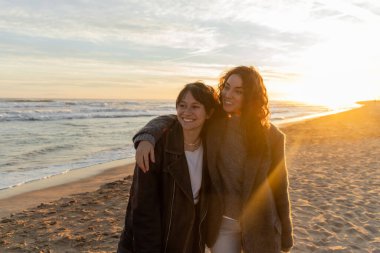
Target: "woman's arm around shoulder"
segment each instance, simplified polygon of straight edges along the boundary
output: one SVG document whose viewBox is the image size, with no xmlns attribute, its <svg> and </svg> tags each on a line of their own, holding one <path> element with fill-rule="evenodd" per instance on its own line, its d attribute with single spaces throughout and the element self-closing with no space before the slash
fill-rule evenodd
<svg viewBox="0 0 380 253">
<path fill-rule="evenodd" d="M 155 118 L 151 120 L 142 128 L 134 135 L 133 140 L 135 147 L 136 149 L 140 141 L 144 140 L 146 141 L 150 141 L 154 145 L 170 127 L 176 120 L 176 115 L 172 114 L 168 114 L 170 115 L 163 115 Z"/>
<path fill-rule="evenodd" d="M 137 164 L 142 171 L 145 172 L 149 171 L 149 166 L 150 162 L 155 163 L 154 146 L 156 141 L 160 140 L 162 136 L 171 126 L 176 120 L 176 115 L 164 115 L 155 118 L 150 121 L 141 129 L 137 133 L 133 138 L 134 144 L 136 150 L 135 159 Z"/>
</svg>

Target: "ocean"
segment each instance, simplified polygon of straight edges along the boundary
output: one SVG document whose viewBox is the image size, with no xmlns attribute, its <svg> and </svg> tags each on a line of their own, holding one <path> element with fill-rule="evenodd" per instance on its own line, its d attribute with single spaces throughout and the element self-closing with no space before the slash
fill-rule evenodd
<svg viewBox="0 0 380 253">
<path fill-rule="evenodd" d="M 134 152 L 132 137 L 140 127 L 156 116 L 175 112 L 175 102 L 170 100 L 33 100 L 0 99 L 0 190 L 18 186 L 27 182 L 34 181 L 86 167 L 116 160 L 134 158 Z M 285 101 L 273 101 L 270 105 L 272 122 L 277 123 L 330 112 L 328 107 Z"/>
</svg>

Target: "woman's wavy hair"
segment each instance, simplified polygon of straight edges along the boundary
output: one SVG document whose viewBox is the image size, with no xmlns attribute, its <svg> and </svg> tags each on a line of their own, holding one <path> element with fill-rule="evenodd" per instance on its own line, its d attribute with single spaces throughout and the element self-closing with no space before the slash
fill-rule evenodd
<svg viewBox="0 0 380 253">
<path fill-rule="evenodd" d="M 226 82 L 230 76 L 234 74 L 239 76 L 243 82 L 243 103 L 241 113 L 241 123 L 244 131 L 243 132 L 247 138 L 247 142 L 248 150 L 251 151 L 257 147 L 261 147 L 265 139 L 264 131 L 270 127 L 270 123 L 269 119 L 270 113 L 268 103 L 268 95 L 262 76 L 256 68 L 252 66 L 239 66 L 229 70 L 225 74 L 220 77 L 218 88 L 220 101 L 222 104 L 222 91 L 224 88 Z"/>
</svg>

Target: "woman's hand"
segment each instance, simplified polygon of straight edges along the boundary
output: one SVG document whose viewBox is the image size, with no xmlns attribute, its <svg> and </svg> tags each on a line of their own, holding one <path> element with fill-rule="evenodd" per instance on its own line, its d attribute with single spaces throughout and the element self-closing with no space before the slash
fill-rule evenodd
<svg viewBox="0 0 380 253">
<path fill-rule="evenodd" d="M 150 161 L 154 163 L 155 161 L 154 150 L 154 146 L 148 141 L 140 141 L 138 145 L 135 156 L 136 162 L 139 167 L 144 173 L 148 171 L 149 171 L 149 165 Z"/>
</svg>

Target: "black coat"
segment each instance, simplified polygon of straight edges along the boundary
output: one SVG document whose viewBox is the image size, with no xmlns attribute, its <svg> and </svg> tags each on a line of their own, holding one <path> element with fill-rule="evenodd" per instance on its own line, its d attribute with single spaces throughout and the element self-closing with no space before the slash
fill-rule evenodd
<svg viewBox="0 0 380 253">
<path fill-rule="evenodd" d="M 136 166 L 135 173 L 131 191 L 131 195 L 126 215 L 126 224 L 119 242 L 118 252 L 133 252 L 138 253 L 142 252 L 157 253 L 165 252 L 172 253 L 189 253 L 204 252 L 205 244 L 204 240 L 205 236 L 205 231 L 204 222 L 207 211 L 206 191 L 207 193 L 206 182 L 208 179 L 207 170 L 203 167 L 202 183 L 200 199 L 196 209 L 194 204 L 190 178 L 184 149 L 183 132 L 180 124 L 177 120 L 164 134 L 163 138 L 155 144 L 155 154 L 156 162 L 150 164 L 150 172 L 144 173 Z M 204 157 L 204 165 L 207 163 Z"/>
</svg>

